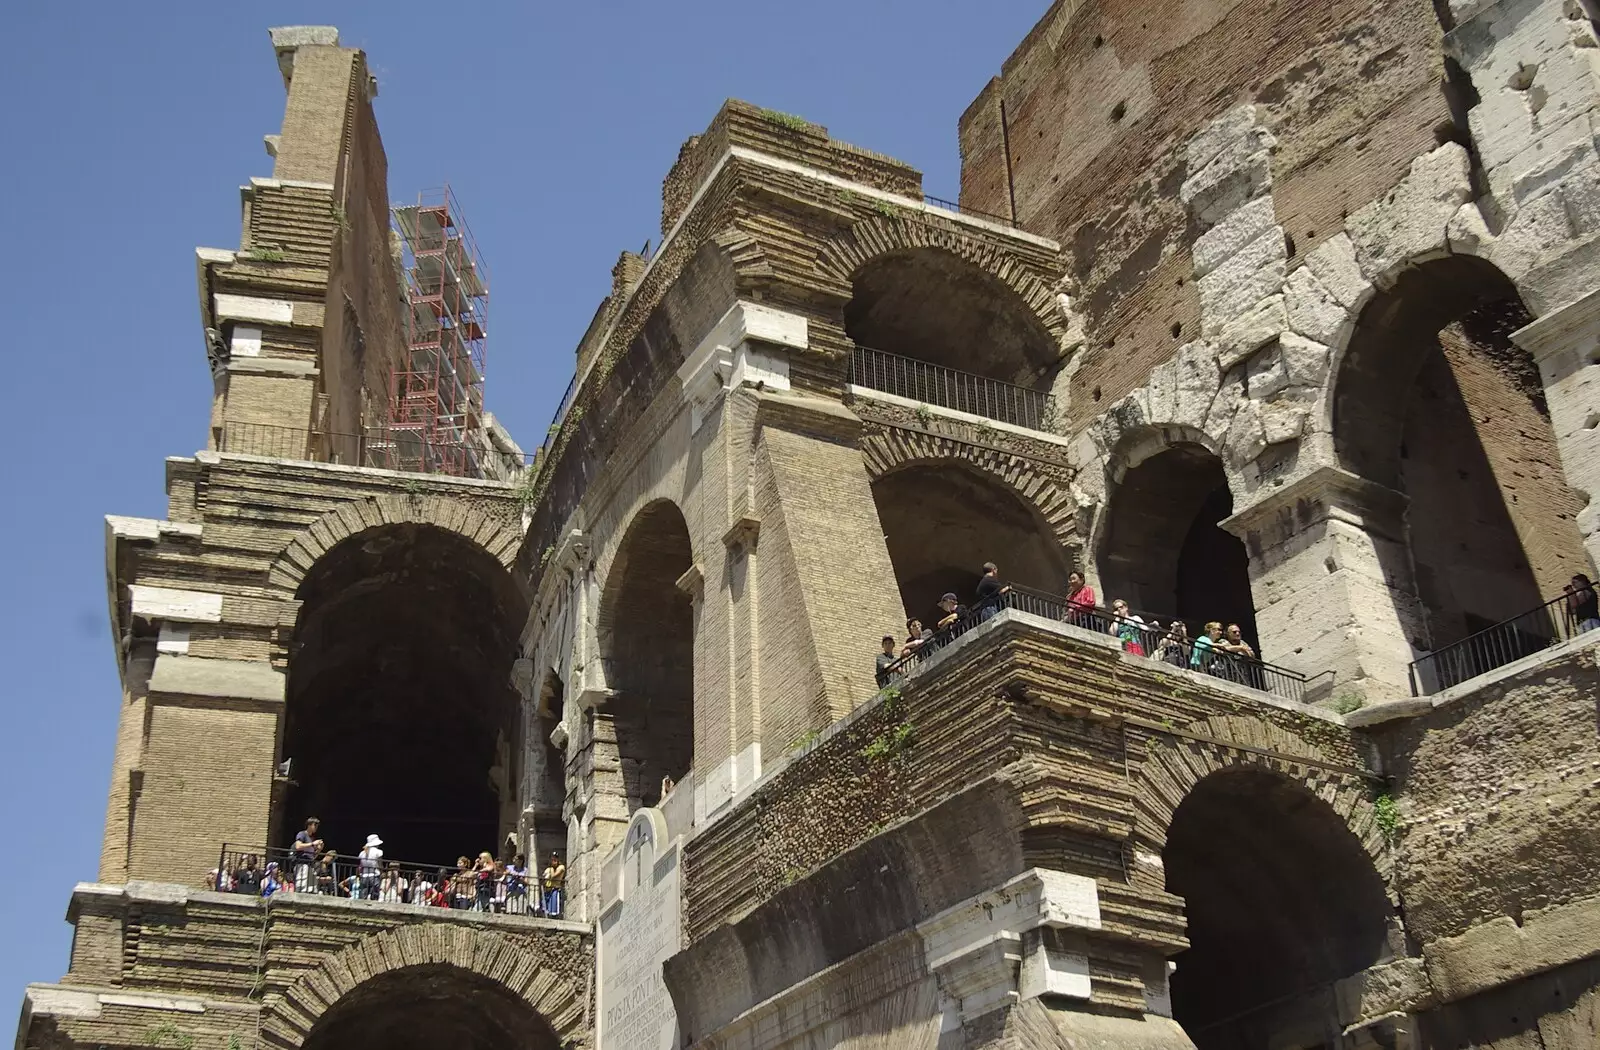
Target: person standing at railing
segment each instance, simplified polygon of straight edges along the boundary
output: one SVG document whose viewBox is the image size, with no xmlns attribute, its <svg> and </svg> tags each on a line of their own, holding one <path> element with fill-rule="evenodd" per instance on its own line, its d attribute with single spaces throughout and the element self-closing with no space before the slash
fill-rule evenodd
<svg viewBox="0 0 1600 1050">
<path fill-rule="evenodd" d="M 1568 615 L 1576 626 L 1576 632 L 1580 633 L 1600 628 L 1600 599 L 1586 574 L 1579 573 L 1574 575 L 1564 590 Z"/>
<path fill-rule="evenodd" d="M 566 869 L 559 852 L 552 852 L 542 875 L 543 900 L 542 905 L 545 916 L 551 918 L 560 918 L 562 913 L 564 886 Z"/>
<path fill-rule="evenodd" d="M 1065 602 L 1065 620 L 1077 626 L 1088 628 L 1092 630 L 1097 629 L 1093 622 L 1097 599 L 1096 591 L 1087 584 L 1081 572 L 1073 571 L 1068 575 L 1068 590 Z"/>
<path fill-rule="evenodd" d="M 378 889 L 376 899 L 382 902 L 393 903 L 404 903 L 407 885 L 397 865 L 392 863 L 385 867 Z"/>
<path fill-rule="evenodd" d="M 262 874 L 258 867 L 259 859 L 256 854 L 246 854 L 243 859 L 241 866 L 233 872 L 232 883 L 234 892 L 254 896 L 259 893 L 261 886 Z"/>
<path fill-rule="evenodd" d="M 1124 651 L 1141 656 L 1146 655 L 1144 639 L 1147 626 L 1141 617 L 1131 613 L 1128 603 L 1122 599 L 1115 599 L 1112 606 L 1113 615 L 1109 633 L 1118 638 Z"/>
<path fill-rule="evenodd" d="M 369 834 L 362 849 L 358 855 L 358 869 L 361 899 L 377 900 L 383 854 L 381 838 L 375 834 Z"/>
<path fill-rule="evenodd" d="M 306 819 L 305 828 L 296 834 L 292 848 L 293 876 L 296 889 L 302 892 L 311 892 L 314 888 L 315 866 L 324 844 L 318 833 L 320 825 L 319 817 L 311 816 Z"/>
<path fill-rule="evenodd" d="M 337 891 L 337 881 L 336 870 L 337 854 L 333 851 L 326 851 L 317 861 L 315 876 L 315 892 L 326 895 L 335 895 Z"/>
<path fill-rule="evenodd" d="M 457 910 L 470 910 L 476 891 L 476 874 L 472 863 L 466 855 L 458 856 L 458 865 L 457 870 L 450 880 L 451 907 Z"/>
<path fill-rule="evenodd" d="M 1196 638 L 1190 654 L 1189 665 L 1192 669 L 1213 673 L 1212 668 L 1213 662 L 1221 656 L 1217 648 L 1224 632 L 1221 623 L 1217 621 L 1210 621 L 1205 624 L 1203 635 Z"/>
<path fill-rule="evenodd" d="M 875 662 L 875 680 L 879 689 L 885 688 L 899 676 L 891 669 L 898 659 L 896 651 L 895 640 L 892 635 L 885 635 L 882 639 L 882 650 L 877 656 Z"/>
<path fill-rule="evenodd" d="M 938 606 L 941 616 L 936 625 L 936 630 L 941 633 L 949 631 L 956 623 L 967 615 L 968 610 L 961 604 L 954 593 L 947 592 L 939 599 Z"/>
<path fill-rule="evenodd" d="M 479 854 L 473 874 L 475 891 L 473 910 L 481 912 L 491 912 L 494 896 L 496 876 L 495 863 L 491 854 L 486 851 Z"/>
<path fill-rule="evenodd" d="M 262 879 L 260 895 L 264 898 L 270 897 L 282 891 L 293 889 L 291 884 L 284 882 L 277 862 L 269 862 Z"/>
<path fill-rule="evenodd" d="M 986 620 L 998 613 L 1003 606 L 1005 596 L 1012 590 L 999 578 L 997 565 L 992 562 L 984 562 L 983 571 L 976 589 L 976 599 L 974 608 L 978 609 L 982 618 Z"/>
<path fill-rule="evenodd" d="M 527 914 L 527 882 L 529 874 L 524 854 L 517 853 L 505 869 L 506 911 L 511 914 Z"/>
<path fill-rule="evenodd" d="M 915 652 L 932 639 L 933 635 L 931 631 L 925 628 L 919 619 L 913 618 L 906 622 L 907 632 L 907 638 L 900 651 L 900 657 L 906 657 Z"/>
<path fill-rule="evenodd" d="M 1223 676 L 1239 683 L 1257 688 L 1264 687 L 1255 651 L 1242 637 L 1242 631 L 1238 623 L 1228 625 L 1221 641 L 1215 646 L 1228 657 L 1222 665 L 1227 673 Z"/>
<path fill-rule="evenodd" d="M 1159 644 L 1156 655 L 1159 660 L 1183 669 L 1189 665 L 1189 642 L 1185 623 L 1181 620 L 1175 619 L 1170 622 L 1168 631 Z"/>
</svg>

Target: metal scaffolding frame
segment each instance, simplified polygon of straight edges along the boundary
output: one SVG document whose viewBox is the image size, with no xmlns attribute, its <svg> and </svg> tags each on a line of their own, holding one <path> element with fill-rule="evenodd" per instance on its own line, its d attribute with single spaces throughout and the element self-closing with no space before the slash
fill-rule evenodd
<svg viewBox="0 0 1600 1050">
<path fill-rule="evenodd" d="M 488 297 L 487 272 L 457 200 L 448 185 L 419 193 L 415 205 L 396 205 L 392 210 L 394 228 L 400 237 L 406 300 L 406 359 L 392 374 L 388 420 L 377 456 L 396 469 L 470 477 L 484 477 L 483 409 Z"/>
</svg>

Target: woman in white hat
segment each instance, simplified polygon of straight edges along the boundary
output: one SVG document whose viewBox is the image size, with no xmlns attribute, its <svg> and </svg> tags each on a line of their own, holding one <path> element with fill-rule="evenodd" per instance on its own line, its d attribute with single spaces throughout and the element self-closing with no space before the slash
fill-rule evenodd
<svg viewBox="0 0 1600 1050">
<path fill-rule="evenodd" d="M 361 899 L 374 900 L 379 899 L 379 885 L 383 853 L 381 849 L 382 841 L 378 835 L 369 833 L 363 848 L 358 855 L 358 866 L 360 893 Z"/>
</svg>

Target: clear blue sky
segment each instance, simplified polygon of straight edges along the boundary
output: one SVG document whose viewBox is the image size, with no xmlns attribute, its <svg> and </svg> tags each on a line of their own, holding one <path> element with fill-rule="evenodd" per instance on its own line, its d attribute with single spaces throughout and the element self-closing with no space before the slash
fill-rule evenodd
<svg viewBox="0 0 1600 1050">
<path fill-rule="evenodd" d="M 686 137 L 702 129 L 729 95 L 808 117 L 840 137 L 920 166 L 928 193 L 954 199 L 958 183 L 957 117 L 1048 6 L 1047 0 L 812 0 L 807 4 L 721 1 L 467 4 L 397 1 L 381 4 L 21 4 L 9 16 L 7 60 L 0 64 L 0 185 L 9 201 L 0 276 L 10 421 L 0 538 L 5 580 L 0 788 L 8 860 L 0 869 L 0 1024 L 10 1024 L 26 981 L 53 981 L 64 973 L 70 930 L 63 917 L 73 883 L 95 878 L 119 693 L 106 611 L 103 514 L 164 517 L 163 457 L 190 454 L 205 441 L 210 385 L 196 305 L 193 247 L 238 245 L 238 184 L 272 172 L 261 136 L 277 131 L 285 97 L 266 35 L 268 24 L 338 24 L 344 44 L 364 48 L 381 83 L 376 107 L 388 154 L 392 199 L 449 180 L 462 202 L 493 274 L 487 402 L 527 448 L 536 444 L 572 371 L 574 346 L 606 291 L 617 254 L 659 236 L 660 183 Z"/>
</svg>

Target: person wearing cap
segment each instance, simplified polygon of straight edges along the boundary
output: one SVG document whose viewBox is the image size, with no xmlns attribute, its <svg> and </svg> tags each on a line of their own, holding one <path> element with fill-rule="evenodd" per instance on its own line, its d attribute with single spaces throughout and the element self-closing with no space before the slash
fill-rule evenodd
<svg viewBox="0 0 1600 1050">
<path fill-rule="evenodd" d="M 382 857 L 382 839 L 377 834 L 368 834 L 363 848 L 358 855 L 358 868 L 360 893 L 361 899 L 374 900 L 378 899 Z"/>
<path fill-rule="evenodd" d="M 938 606 L 940 613 L 940 618 L 937 622 L 937 630 L 944 631 L 951 627 L 959 620 L 967 614 L 967 609 L 959 603 L 957 596 L 952 592 L 947 592 L 939 599 Z"/>
</svg>

